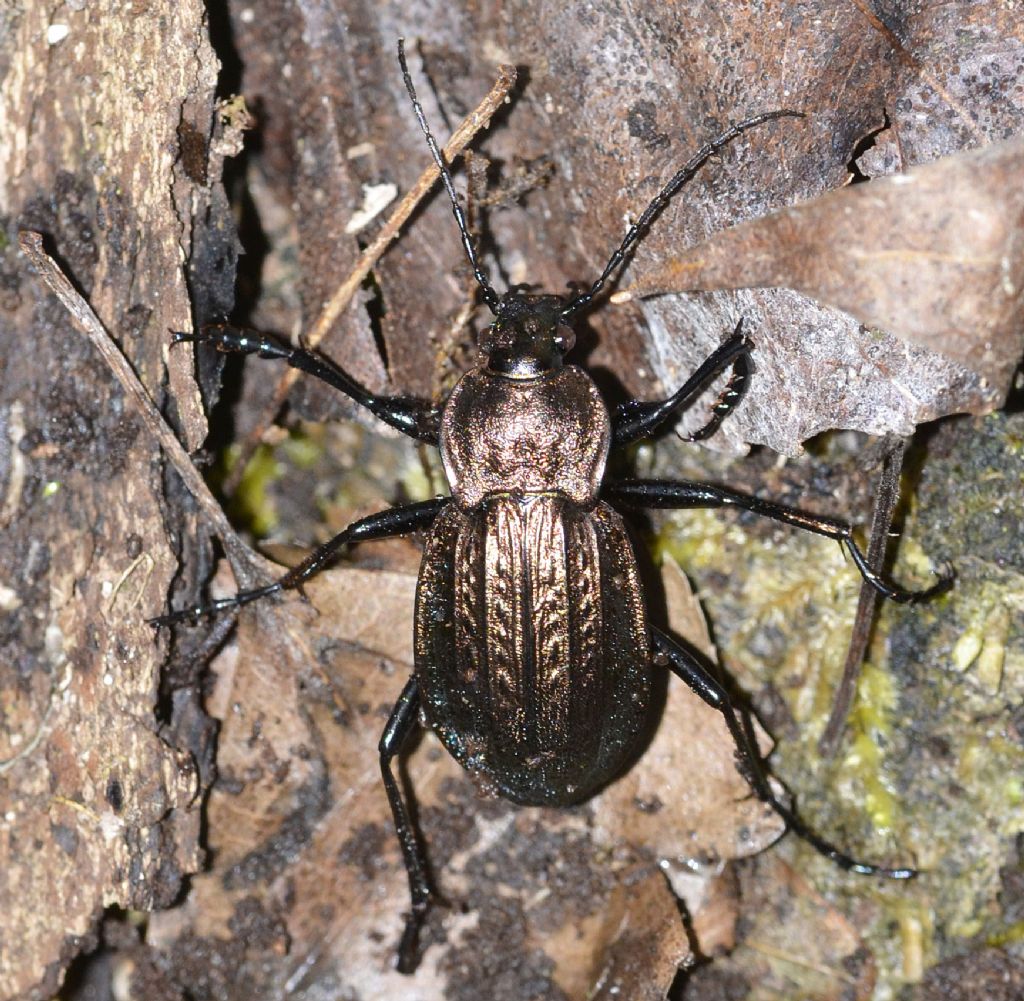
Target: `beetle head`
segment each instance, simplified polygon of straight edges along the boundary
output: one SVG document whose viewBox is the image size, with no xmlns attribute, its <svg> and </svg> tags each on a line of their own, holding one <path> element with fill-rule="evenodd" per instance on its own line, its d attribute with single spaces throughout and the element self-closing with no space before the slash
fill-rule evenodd
<svg viewBox="0 0 1024 1001">
<path fill-rule="evenodd" d="M 573 331 L 561 318 L 567 302 L 563 297 L 555 295 L 535 295 L 523 291 L 524 286 L 514 286 L 499 299 L 494 322 L 479 336 L 479 347 L 488 358 L 487 368 L 512 378 L 527 378 L 560 368 L 564 354 L 573 347 L 575 337 Z"/>
<path fill-rule="evenodd" d="M 494 290 L 478 258 L 454 184 L 450 170 L 428 125 L 412 81 L 405 58 L 403 40 L 399 38 L 398 55 L 404 81 L 416 116 L 450 199 L 466 255 L 485 302 L 495 316 L 494 322 L 479 338 L 480 349 L 488 356 L 487 368 L 513 378 L 527 378 L 561 367 L 563 355 L 572 347 L 573 335 L 567 324 L 572 317 L 589 308 L 618 270 L 624 266 L 652 224 L 678 190 L 690 180 L 701 166 L 745 131 L 771 120 L 786 117 L 804 117 L 803 113 L 784 109 L 761 113 L 732 126 L 711 142 L 702 147 L 672 177 L 628 230 L 601 273 L 588 289 L 568 298 L 551 295 L 532 295 L 522 291 L 523 286 L 514 286 L 501 296 Z"/>
</svg>

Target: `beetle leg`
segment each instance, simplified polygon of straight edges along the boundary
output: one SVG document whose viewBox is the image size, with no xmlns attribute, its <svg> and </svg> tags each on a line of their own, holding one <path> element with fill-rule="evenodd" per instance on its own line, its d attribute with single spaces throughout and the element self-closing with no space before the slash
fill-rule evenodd
<svg viewBox="0 0 1024 1001">
<path fill-rule="evenodd" d="M 917 870 L 905 867 L 889 868 L 856 860 L 816 834 L 791 810 L 776 797 L 763 772 L 761 758 L 726 690 L 700 663 L 691 653 L 665 633 L 652 626 L 652 645 L 655 652 L 665 657 L 672 672 L 711 707 L 721 712 L 734 742 L 739 770 L 757 797 L 771 807 L 786 823 L 787 827 L 808 843 L 817 851 L 845 870 L 895 879 L 908 879 L 917 875 Z"/>
<path fill-rule="evenodd" d="M 302 584 L 332 561 L 343 546 L 356 542 L 369 541 L 398 536 L 429 526 L 450 498 L 441 497 L 431 500 L 389 509 L 356 521 L 277 580 L 261 588 L 240 592 L 231 597 L 216 600 L 207 605 L 184 609 L 149 619 L 150 624 L 159 627 L 186 620 L 195 621 L 202 617 L 245 605 L 264 597 L 288 589 L 301 589 Z"/>
<path fill-rule="evenodd" d="M 292 367 L 312 375 L 346 394 L 381 420 L 409 436 L 437 446 L 440 410 L 424 400 L 403 396 L 382 396 L 373 394 L 327 358 L 306 350 L 285 345 L 267 335 L 226 325 L 212 325 L 194 333 L 174 332 L 172 343 L 195 342 L 213 344 L 219 351 L 257 355 L 262 358 L 284 360 Z"/>
<path fill-rule="evenodd" d="M 741 318 L 730 338 L 720 346 L 672 396 L 660 401 L 643 401 L 633 400 L 619 406 L 612 419 L 612 444 L 618 447 L 649 436 L 662 424 L 687 406 L 731 363 L 733 370 L 728 382 L 712 408 L 712 417 L 704 427 L 685 437 L 691 441 L 707 439 L 716 431 L 724 419 L 739 403 L 746 390 L 751 370 L 749 355 L 750 343 L 742 333 L 743 320 Z"/>
<path fill-rule="evenodd" d="M 637 480 L 607 482 L 602 492 L 605 499 L 635 508 L 651 508 L 670 509 L 730 507 L 743 509 L 810 532 L 836 540 L 848 551 L 863 579 L 882 595 L 899 603 L 915 603 L 926 600 L 947 590 L 953 582 L 954 574 L 947 564 L 938 575 L 938 581 L 930 587 L 920 590 L 903 589 L 888 581 L 872 570 L 866 557 L 854 540 L 851 526 L 842 521 L 808 513 L 783 505 L 708 484 L 685 481 Z"/>
<path fill-rule="evenodd" d="M 405 686 L 382 734 L 379 745 L 381 771 L 410 887 L 411 909 L 407 916 L 399 947 L 396 968 L 402 974 L 412 974 L 419 963 L 417 949 L 420 930 L 430 904 L 431 892 L 427 876 L 426 862 L 398 784 L 391 770 L 391 762 L 398 755 L 417 722 L 419 705 L 418 683 L 414 674 Z"/>
</svg>

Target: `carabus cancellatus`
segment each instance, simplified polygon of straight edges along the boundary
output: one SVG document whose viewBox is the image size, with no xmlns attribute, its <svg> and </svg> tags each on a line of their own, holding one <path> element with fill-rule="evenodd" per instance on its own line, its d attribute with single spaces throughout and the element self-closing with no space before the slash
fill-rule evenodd
<svg viewBox="0 0 1024 1001">
<path fill-rule="evenodd" d="M 617 508 L 734 507 L 839 541 L 866 581 L 882 595 L 900 602 L 919 602 L 949 587 L 948 574 L 925 591 L 902 590 L 871 571 L 847 524 L 699 482 L 604 478 L 609 450 L 647 437 L 693 402 L 717 376 L 731 372 L 708 423 L 689 439 L 709 437 L 741 399 L 752 369 L 742 323 L 673 395 L 655 402 L 631 401 L 610 414 L 588 373 L 563 361 L 575 342 L 571 325 L 593 302 L 671 198 L 709 158 L 748 129 L 799 112 L 775 110 L 740 121 L 696 152 L 641 214 L 588 291 L 567 296 L 537 295 L 518 285 L 498 296 L 478 260 L 452 180 L 416 96 L 400 42 L 399 57 L 408 93 L 453 207 L 467 257 L 494 321 L 479 337 L 480 363 L 462 378 L 443 405 L 372 394 L 326 358 L 258 334 L 224 326 L 175 335 L 174 342 L 203 341 L 225 351 L 279 359 L 328 383 L 401 432 L 439 448 L 452 495 L 387 510 L 353 523 L 293 569 L 267 586 L 152 620 L 161 626 L 229 609 L 299 586 L 353 543 L 427 530 L 416 596 L 414 673 L 403 688 L 379 743 L 380 765 L 409 880 L 412 902 L 398 951 L 398 970 L 410 974 L 418 964 L 418 935 L 431 899 L 426 863 L 391 765 L 418 723 L 432 727 L 454 758 L 516 804 L 563 806 L 582 801 L 623 771 L 631 760 L 650 708 L 653 673 L 663 664 L 722 715 L 736 744 L 738 764 L 755 794 L 781 816 L 792 830 L 843 868 L 898 879 L 911 878 L 915 870 L 860 863 L 814 833 L 774 794 L 727 691 L 685 647 L 648 621 L 634 551 Z"/>
</svg>

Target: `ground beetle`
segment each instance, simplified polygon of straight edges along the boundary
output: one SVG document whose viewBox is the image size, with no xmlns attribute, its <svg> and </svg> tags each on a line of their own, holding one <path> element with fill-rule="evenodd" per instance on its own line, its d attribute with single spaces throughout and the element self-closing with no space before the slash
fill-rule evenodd
<svg viewBox="0 0 1024 1001">
<path fill-rule="evenodd" d="M 813 833 L 775 796 L 761 770 L 760 759 L 725 689 L 688 650 L 648 621 L 635 556 L 615 503 L 629 508 L 731 507 L 744 509 L 837 540 L 846 548 L 864 579 L 885 596 L 904 603 L 926 599 L 949 586 L 948 573 L 926 591 L 902 590 L 874 574 L 844 523 L 702 483 L 603 479 L 609 450 L 645 438 L 695 400 L 715 377 L 732 370 L 707 424 L 689 439 L 708 438 L 740 400 L 750 374 L 749 344 L 740 325 L 679 390 L 663 401 L 625 403 L 611 416 L 588 374 L 562 361 L 575 342 L 569 323 L 590 305 L 670 199 L 708 159 L 748 129 L 799 112 L 774 110 L 741 121 L 693 154 L 639 217 L 588 291 L 570 296 L 536 295 L 517 285 L 499 297 L 479 263 L 452 180 L 416 96 L 400 42 L 399 57 L 408 94 L 453 206 L 466 254 L 495 321 L 479 336 L 480 364 L 464 376 L 440 409 L 413 398 L 373 395 L 324 357 L 251 333 L 223 326 L 174 335 L 174 342 L 203 341 L 225 351 L 279 359 L 330 384 L 403 433 L 439 448 L 452 495 L 381 512 L 352 524 L 273 584 L 152 620 L 159 626 L 240 606 L 274 593 L 298 587 L 352 543 L 429 530 L 418 580 L 415 617 L 415 670 L 398 699 L 378 745 L 382 774 L 413 898 L 398 951 L 398 970 L 412 973 L 418 962 L 418 935 L 431 899 L 426 863 L 391 765 L 419 721 L 433 729 L 460 764 L 486 778 L 505 797 L 520 804 L 562 806 L 580 802 L 623 771 L 645 727 L 655 666 L 662 663 L 723 716 L 736 745 L 737 761 L 751 788 L 801 837 L 845 869 L 904 880 L 915 870 L 860 863 Z"/>
</svg>

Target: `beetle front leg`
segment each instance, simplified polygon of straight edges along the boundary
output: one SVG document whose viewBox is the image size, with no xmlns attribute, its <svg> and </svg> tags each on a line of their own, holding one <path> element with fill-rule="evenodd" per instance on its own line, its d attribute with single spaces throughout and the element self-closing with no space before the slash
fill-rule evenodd
<svg viewBox="0 0 1024 1001">
<path fill-rule="evenodd" d="M 670 670 L 710 706 L 722 714 L 734 742 L 739 770 L 757 797 L 771 807 L 785 822 L 788 828 L 822 854 L 844 869 L 862 874 L 883 876 L 894 879 L 908 879 L 917 875 L 917 870 L 907 867 L 889 868 L 856 860 L 816 834 L 790 809 L 776 797 L 764 774 L 761 758 L 740 719 L 725 688 L 713 678 L 693 655 L 665 633 L 652 627 L 652 645 L 655 652 L 666 659 Z"/>
<path fill-rule="evenodd" d="M 718 375 L 732 363 L 733 370 L 728 382 L 712 408 L 712 417 L 705 426 L 685 438 L 692 441 L 707 439 L 714 433 L 728 414 L 737 406 L 745 392 L 750 374 L 749 343 L 742 333 L 743 322 L 741 318 L 729 340 L 722 344 L 670 398 L 658 401 L 643 401 L 633 400 L 619 406 L 612 419 L 612 444 L 618 447 L 649 436 L 664 422 L 688 406 L 708 385 Z"/>
<path fill-rule="evenodd" d="M 254 354 L 266 359 L 281 359 L 292 367 L 312 375 L 344 393 L 386 423 L 409 436 L 437 446 L 440 411 L 425 401 L 405 396 L 383 396 L 372 393 L 328 359 L 313 352 L 288 346 L 267 335 L 226 325 L 205 326 L 196 333 L 173 332 L 172 344 L 195 342 L 213 344 L 220 352 Z"/>
<path fill-rule="evenodd" d="M 708 484 L 685 481 L 624 480 L 605 484 L 602 493 L 605 499 L 635 508 L 676 509 L 726 507 L 739 508 L 838 541 L 850 554 L 863 579 L 882 595 L 899 603 L 918 603 L 948 590 L 955 578 L 950 567 L 945 567 L 934 585 L 922 590 L 903 589 L 885 579 L 871 569 L 866 557 L 854 540 L 851 526 L 842 521 L 808 513 L 783 505 Z"/>
<path fill-rule="evenodd" d="M 426 861 L 398 784 L 391 770 L 391 762 L 399 753 L 416 725 L 419 706 L 418 682 L 415 675 L 409 679 L 396 704 L 381 737 L 379 745 L 381 771 L 410 886 L 411 906 L 399 945 L 396 967 L 399 973 L 412 974 L 419 963 L 418 948 L 419 934 L 429 906 L 432 894 L 427 877 Z"/>
<path fill-rule="evenodd" d="M 150 624 L 159 627 L 187 620 L 196 621 L 202 617 L 239 607 L 283 590 L 301 588 L 302 584 L 330 563 L 344 546 L 357 542 L 376 540 L 403 535 L 430 526 L 440 511 L 449 501 L 448 496 L 390 509 L 356 521 L 277 580 L 261 588 L 240 592 L 231 597 L 216 600 L 207 605 L 177 611 L 149 619 Z"/>
</svg>

